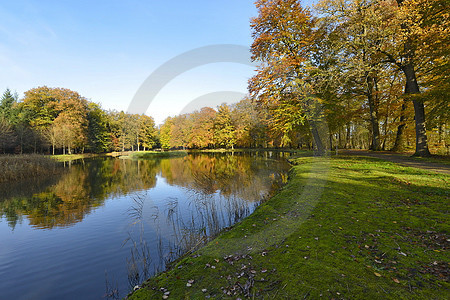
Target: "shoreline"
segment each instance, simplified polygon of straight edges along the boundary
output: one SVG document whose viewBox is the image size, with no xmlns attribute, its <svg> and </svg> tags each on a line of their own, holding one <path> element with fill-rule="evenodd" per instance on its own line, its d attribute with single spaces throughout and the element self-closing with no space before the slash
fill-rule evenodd
<svg viewBox="0 0 450 300">
<path fill-rule="evenodd" d="M 442 209 L 440 201 L 449 201 L 448 182 L 450 176 L 404 166 L 368 157 L 340 156 L 331 158 L 318 158 L 304 157 L 295 159 L 287 184 L 278 193 L 258 207 L 254 213 L 221 234 L 199 250 L 173 262 L 172 268 L 148 279 L 141 288 L 129 295 L 128 299 L 151 299 L 166 296 L 170 299 L 216 297 L 299 297 L 369 297 L 397 298 L 402 297 L 442 297 L 449 286 L 446 278 L 441 279 L 439 271 L 446 266 L 445 253 L 449 238 L 448 215 Z M 446 242 L 412 245 L 411 242 L 426 236 L 428 231 Z M 422 272 L 410 274 L 412 268 Z M 425 205 L 415 204 L 423 200 Z"/>
</svg>

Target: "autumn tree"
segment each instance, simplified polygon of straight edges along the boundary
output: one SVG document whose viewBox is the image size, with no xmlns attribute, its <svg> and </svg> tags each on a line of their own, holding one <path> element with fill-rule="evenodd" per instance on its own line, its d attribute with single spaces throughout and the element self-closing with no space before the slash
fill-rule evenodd
<svg viewBox="0 0 450 300">
<path fill-rule="evenodd" d="M 160 143 L 162 148 L 162 149 L 167 150 L 171 148 L 172 147 L 171 143 L 172 137 L 172 132 L 173 120 L 171 117 L 167 117 L 169 118 L 165 119 L 159 130 Z"/>
<path fill-rule="evenodd" d="M 229 106 L 223 103 L 222 105 L 218 107 L 218 111 L 215 117 L 214 122 L 214 140 L 216 145 L 220 147 L 230 148 L 234 149 L 234 146 L 236 142 L 235 129 L 232 122 L 231 114 Z"/>
<path fill-rule="evenodd" d="M 188 114 L 183 114 L 173 118 L 173 124 L 171 130 L 171 142 L 170 140 L 171 147 L 184 149 L 188 147 L 192 125 L 191 121 L 188 117 Z"/>
<path fill-rule="evenodd" d="M 427 1 L 423 0 L 393 0 L 373 3 L 378 13 L 383 19 L 379 29 L 385 36 L 372 45 L 375 50 L 382 55 L 386 61 L 403 73 L 405 80 L 405 97 L 413 102 L 416 137 L 415 156 L 429 156 L 427 137 L 424 100 L 419 96 L 421 92 L 420 83 L 420 72 L 421 68 L 442 58 L 442 47 L 446 38 L 448 42 L 448 18 L 444 13 L 449 6 L 442 1 L 438 0 Z"/>
<path fill-rule="evenodd" d="M 154 147 L 156 144 L 156 133 L 155 124 L 153 118 L 149 116 L 145 115 L 141 115 L 138 120 L 139 125 L 138 144 L 138 150 L 140 145 L 142 145 L 144 151 L 146 151 L 146 149 L 150 149 Z"/>
<path fill-rule="evenodd" d="M 189 146 L 193 148 L 209 148 L 214 146 L 214 120 L 216 115 L 216 111 L 209 107 L 205 107 L 196 112 L 191 113 L 189 117 L 192 123 L 192 130 L 191 130 Z"/>
<path fill-rule="evenodd" d="M 260 0 L 255 3 L 258 10 L 258 16 L 251 20 L 252 35 L 254 39 L 251 49 L 253 60 L 260 62 L 256 75 L 249 82 L 249 90 L 251 97 L 263 107 L 269 109 L 272 130 L 279 132 L 281 136 L 281 145 L 289 145 L 292 141 L 291 134 L 296 128 L 307 121 L 311 128 L 318 154 L 324 154 L 323 131 L 321 127 L 324 121 L 323 108 L 316 89 L 316 85 L 310 71 L 314 69 L 311 63 L 311 48 L 314 43 L 316 34 L 314 29 L 316 22 L 309 10 L 302 7 L 298 1 L 294 0 Z"/>
</svg>

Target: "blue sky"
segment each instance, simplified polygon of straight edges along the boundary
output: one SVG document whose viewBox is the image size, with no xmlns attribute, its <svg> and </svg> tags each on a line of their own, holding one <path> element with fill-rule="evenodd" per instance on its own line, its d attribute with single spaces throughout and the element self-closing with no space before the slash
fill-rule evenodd
<svg viewBox="0 0 450 300">
<path fill-rule="evenodd" d="M 257 14 L 252 0 L 159 1 L 155 0 L 139 1 L 83 1 L 48 1 L 44 0 L 24 1 L 19 0 L 9 1 L 2 0 L 0 6 L 0 92 L 8 88 L 22 95 L 24 91 L 39 86 L 62 87 L 77 91 L 83 96 L 102 105 L 106 109 L 126 110 L 137 90 L 152 72 L 167 61 L 185 52 L 200 47 L 218 44 L 235 44 L 249 47 L 252 41 L 248 20 Z M 194 99 L 206 94 L 221 91 L 246 92 L 247 80 L 255 73 L 252 67 L 235 63 L 215 63 L 197 67 L 173 79 L 155 97 L 147 111 L 159 123 L 169 115 L 176 115 Z M 210 106 L 215 107 L 217 103 L 211 102 Z M 315 1 L 302 1 L 307 4 Z"/>
</svg>

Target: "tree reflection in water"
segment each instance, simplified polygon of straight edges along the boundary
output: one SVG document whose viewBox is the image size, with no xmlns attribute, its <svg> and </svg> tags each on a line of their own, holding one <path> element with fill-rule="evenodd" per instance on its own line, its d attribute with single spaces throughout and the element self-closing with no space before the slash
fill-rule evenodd
<svg viewBox="0 0 450 300">
<path fill-rule="evenodd" d="M 130 287 L 138 285 L 150 275 L 164 270 L 172 262 L 176 259 L 199 248 L 225 228 L 230 226 L 241 220 L 252 212 L 260 202 L 287 180 L 287 165 L 281 166 L 279 160 L 256 159 L 247 154 L 230 156 L 201 154 L 161 161 L 161 176 L 168 185 L 183 187 L 183 197 L 167 197 L 159 200 L 153 199 L 148 193 L 136 195 L 134 199 L 134 204 L 129 212 L 133 220 L 135 232 L 128 235 L 138 237 L 131 241 L 130 259 L 127 261 Z M 153 240 L 155 253 L 150 252 L 145 238 L 150 236 Z M 150 230 L 151 234 L 145 232 Z M 139 239 L 139 243 L 134 242 Z"/>
<path fill-rule="evenodd" d="M 67 227 L 82 221 L 87 214 L 104 204 L 105 199 L 127 194 L 137 190 L 145 190 L 154 187 L 156 183 L 157 162 L 149 160 L 145 161 L 135 161 L 134 160 L 104 159 L 92 159 L 85 163 L 72 164 L 70 171 L 65 173 L 56 181 L 44 181 L 32 186 L 22 184 L 8 189 L 7 197 L 0 199 L 0 217 L 4 216 L 12 230 L 25 216 L 29 221 L 30 225 L 39 229 L 51 229 L 55 227 Z"/>
<path fill-rule="evenodd" d="M 89 240 L 89 248 L 84 248 L 80 254 L 88 260 L 92 257 L 99 257 L 95 249 L 103 249 L 100 245 L 124 242 L 119 252 L 128 254 L 117 256 L 108 265 L 126 265 L 129 286 L 134 287 L 156 272 L 164 270 L 171 261 L 198 248 L 225 228 L 234 224 L 252 212 L 262 199 L 266 198 L 286 180 L 288 167 L 287 163 L 279 160 L 280 153 L 260 152 L 227 154 L 190 154 L 184 157 L 135 160 L 108 158 L 95 158 L 73 164 L 60 177 L 42 178 L 0 187 L 0 220 L 5 220 L 11 231 L 19 224 L 26 220 L 24 227 L 49 230 L 70 227 L 85 220 L 87 215 L 91 214 L 99 208 L 114 206 L 124 218 L 114 225 L 121 228 L 115 235 L 105 236 L 100 235 L 104 230 L 110 233 L 112 229 L 96 227 L 100 232 L 84 230 L 82 239 Z M 108 214 L 103 212 L 93 216 L 99 220 L 110 220 Z M 54 245 L 58 243 L 57 235 L 49 235 L 46 241 Z M 116 288 L 109 287 L 107 294 L 117 295 Z M 92 261 L 92 268 L 101 266 Z M 126 212 L 121 212 L 125 207 L 130 207 Z M 61 259 L 65 259 L 64 254 L 59 254 Z M 93 237 L 99 241 L 91 242 Z"/>
</svg>

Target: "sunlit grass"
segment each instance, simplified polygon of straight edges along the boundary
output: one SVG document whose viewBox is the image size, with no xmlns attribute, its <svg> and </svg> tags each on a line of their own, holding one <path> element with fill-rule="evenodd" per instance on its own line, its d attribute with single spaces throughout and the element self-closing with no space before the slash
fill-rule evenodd
<svg viewBox="0 0 450 300">
<path fill-rule="evenodd" d="M 131 299 L 146 299 L 161 298 L 164 292 L 169 291 L 172 299 L 202 299 L 206 296 L 213 298 L 302 299 L 434 299 L 446 299 L 449 286 L 447 272 L 448 268 L 449 226 L 448 208 L 450 193 L 448 188 L 450 176 L 421 170 L 371 158 L 340 156 L 329 158 L 317 158 L 303 157 L 296 159 L 288 184 L 276 195 L 258 208 L 254 213 L 195 253 L 177 262 L 172 269 L 149 280 L 144 287 L 132 295 Z"/>
<path fill-rule="evenodd" d="M 64 162 L 72 161 L 81 159 L 93 157 L 97 156 L 97 154 L 86 153 L 84 154 L 72 154 L 58 155 L 54 155 L 51 157 L 57 160 L 57 161 Z"/>
</svg>

